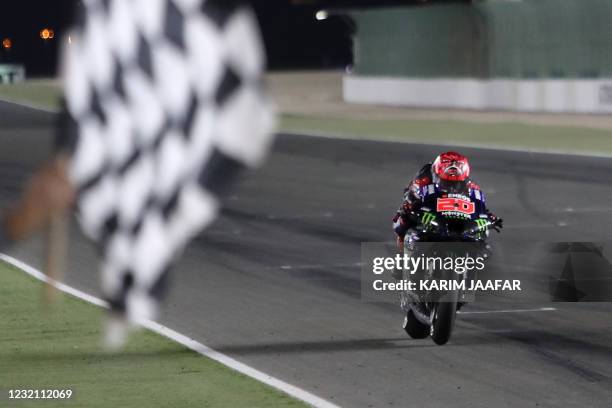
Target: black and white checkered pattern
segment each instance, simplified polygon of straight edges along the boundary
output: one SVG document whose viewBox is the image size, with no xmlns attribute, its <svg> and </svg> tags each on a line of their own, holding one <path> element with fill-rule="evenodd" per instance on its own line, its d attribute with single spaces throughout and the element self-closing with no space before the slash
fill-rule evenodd
<svg viewBox="0 0 612 408">
<path fill-rule="evenodd" d="M 102 275 L 103 290 L 113 306 L 133 317 L 151 317 L 155 310 L 166 272 L 176 256 L 195 234 L 214 220 L 218 210 L 218 194 L 241 168 L 259 165 L 269 148 L 274 115 L 262 87 L 262 78 L 265 62 L 256 22 L 249 8 L 229 0 L 85 0 L 82 19 L 64 53 L 64 68 L 66 109 L 69 126 L 63 128 L 63 133 L 72 135 L 73 153 L 70 176 L 79 189 L 79 218 L 86 235 L 103 244 L 104 260 Z"/>
</svg>

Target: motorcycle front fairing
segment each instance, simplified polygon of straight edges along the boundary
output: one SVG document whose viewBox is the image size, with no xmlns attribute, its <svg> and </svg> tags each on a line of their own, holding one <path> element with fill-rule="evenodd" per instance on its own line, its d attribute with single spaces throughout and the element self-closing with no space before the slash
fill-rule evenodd
<svg viewBox="0 0 612 408">
<path fill-rule="evenodd" d="M 466 236 L 466 232 L 478 228 L 480 221 L 488 219 L 485 194 L 480 190 L 470 189 L 462 193 L 448 193 L 440 190 L 436 185 L 432 184 L 422 188 L 421 194 L 422 198 L 421 212 L 431 214 L 431 217 L 420 217 L 419 222 L 428 221 L 430 225 L 419 225 L 418 231 L 421 232 L 418 240 L 446 242 L 453 241 L 477 241 L 486 239 L 486 228 L 480 234 L 470 234 Z"/>
</svg>

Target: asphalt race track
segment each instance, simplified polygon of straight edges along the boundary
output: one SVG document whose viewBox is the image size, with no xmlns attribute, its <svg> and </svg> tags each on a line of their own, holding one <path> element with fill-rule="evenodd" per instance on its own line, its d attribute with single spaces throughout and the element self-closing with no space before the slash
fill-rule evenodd
<svg viewBox="0 0 612 408">
<path fill-rule="evenodd" d="M 190 246 L 174 274 L 172 289 L 162 323 L 256 368 L 346 407 L 609 407 L 612 400 L 612 303 L 542 304 L 531 307 L 556 307 L 556 311 L 460 314 L 453 337 L 447 346 L 435 346 L 431 340 L 410 340 L 401 328 L 402 311 L 390 305 L 365 303 L 360 300 L 360 242 L 391 240 L 390 219 L 399 202 L 402 188 L 416 170 L 442 148 L 433 146 L 339 140 L 297 136 L 280 136 L 269 163 L 256 174 L 247 177 L 228 200 L 222 218 Z M 474 177 L 488 194 L 490 207 L 504 218 L 507 228 L 494 239 L 498 247 L 527 246 L 533 241 L 605 241 L 612 230 L 612 161 L 608 159 L 467 149 L 460 149 L 471 157 Z M 5 205 L 15 197 L 26 174 L 48 154 L 54 115 L 2 103 L 0 107 L 0 194 Z M 68 284 L 91 293 L 97 293 L 96 255 L 75 229 L 72 238 Z M 10 254 L 41 268 L 42 249 L 39 238 L 10 250 Z M 469 304 L 465 312 L 497 310 L 499 305 Z"/>
</svg>

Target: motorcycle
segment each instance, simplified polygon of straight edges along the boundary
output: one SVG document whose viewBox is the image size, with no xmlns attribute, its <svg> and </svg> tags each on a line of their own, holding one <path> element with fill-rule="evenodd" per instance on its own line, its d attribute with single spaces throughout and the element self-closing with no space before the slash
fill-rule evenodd
<svg viewBox="0 0 612 408">
<path fill-rule="evenodd" d="M 420 210 L 411 214 L 415 219 L 417 227 L 415 232 L 407 236 L 404 242 L 404 253 L 410 253 L 414 256 L 421 256 L 457 259 L 465 256 L 488 258 L 490 253 L 487 239 L 491 229 L 500 232 L 501 220 L 490 220 L 484 203 L 480 198 L 480 193 L 467 195 L 457 194 L 448 194 L 437 191 L 427 197 Z M 449 341 L 454 327 L 457 311 L 469 301 L 469 282 L 475 279 L 476 271 L 439 270 L 425 268 L 419 272 L 419 278 L 459 283 L 446 290 L 434 289 L 415 291 L 407 290 L 400 293 L 400 303 L 405 315 L 402 327 L 411 338 L 422 339 L 429 337 L 438 345 L 444 345 Z M 410 274 L 403 270 L 402 274 L 403 280 L 415 279 L 414 271 Z M 422 250 L 424 246 L 426 253 L 414 254 L 415 246 Z M 443 245 L 446 243 L 468 243 L 464 246 Z"/>
</svg>

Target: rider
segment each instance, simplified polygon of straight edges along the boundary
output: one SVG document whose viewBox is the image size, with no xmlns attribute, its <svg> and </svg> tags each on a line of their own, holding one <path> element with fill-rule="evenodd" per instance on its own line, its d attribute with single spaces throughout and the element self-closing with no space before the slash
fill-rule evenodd
<svg viewBox="0 0 612 408">
<path fill-rule="evenodd" d="M 467 157 L 456 152 L 449 151 L 441 154 L 431 163 L 426 163 L 404 190 L 403 202 L 393 219 L 393 227 L 397 237 L 398 248 L 403 251 L 405 237 L 409 230 L 415 228 L 416 224 L 411 214 L 421 207 L 424 196 L 424 192 L 428 186 L 437 186 L 439 190 L 448 193 L 459 194 L 463 193 L 469 196 L 470 191 L 477 191 L 481 195 L 480 187 L 470 179 L 470 165 Z M 487 210 L 490 221 L 496 222 L 498 227 L 502 228 L 502 220 Z"/>
</svg>

